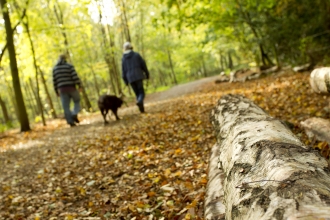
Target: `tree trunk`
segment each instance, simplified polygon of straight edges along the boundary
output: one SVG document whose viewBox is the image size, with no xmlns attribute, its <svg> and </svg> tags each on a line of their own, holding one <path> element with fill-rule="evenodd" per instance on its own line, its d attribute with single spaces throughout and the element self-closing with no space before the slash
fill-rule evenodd
<svg viewBox="0 0 330 220">
<path fill-rule="evenodd" d="M 42 103 L 40 96 L 39 81 L 39 79 L 38 74 L 39 76 L 38 66 L 37 66 L 34 47 L 32 39 L 30 32 L 28 20 L 28 16 L 26 16 L 26 18 L 27 22 L 23 22 L 24 25 L 26 29 L 28 36 L 31 48 L 32 55 L 34 68 L 35 70 L 36 89 L 35 93 L 36 95 L 37 103 L 42 120 L 43 124 L 43 126 L 46 126 L 46 121 L 44 115 L 44 111 Z"/>
<path fill-rule="evenodd" d="M 36 115 L 42 114 L 40 113 L 39 102 L 38 97 L 36 92 L 34 88 L 35 88 L 35 87 L 31 78 L 29 78 L 29 86 L 31 91 L 33 95 L 33 98 L 31 95 L 32 100 L 34 100 L 36 102 L 34 106 L 35 106 L 36 111 Z"/>
<path fill-rule="evenodd" d="M 38 65 L 38 67 L 40 74 L 41 78 L 47 98 L 49 106 L 50 104 L 50 109 L 52 116 L 54 119 L 58 117 L 57 116 L 54 106 L 54 105 L 49 92 L 46 81 L 44 77 L 44 74 L 40 67 Z"/>
<path fill-rule="evenodd" d="M 208 74 L 205 63 L 204 56 L 203 54 L 202 57 L 202 65 L 204 77 L 207 77 L 208 75 Z"/>
<path fill-rule="evenodd" d="M 82 87 L 81 85 L 82 91 L 82 95 L 86 106 L 85 106 L 88 112 L 92 112 L 92 107 L 87 94 L 86 92 L 85 83 L 82 83 Z"/>
<path fill-rule="evenodd" d="M 273 48 L 274 48 L 274 52 L 275 56 L 276 64 L 280 69 L 281 67 L 281 63 L 280 62 L 278 53 L 276 45 L 274 45 Z"/>
<path fill-rule="evenodd" d="M 231 71 L 233 68 L 233 63 L 230 51 L 228 53 L 228 66 L 227 69 L 228 67 Z"/>
<path fill-rule="evenodd" d="M 255 37 L 258 41 L 258 45 L 260 52 L 261 58 L 264 66 L 268 66 L 269 65 L 273 66 L 273 64 L 269 57 L 268 57 L 267 53 L 265 53 L 263 45 L 261 42 L 262 38 L 260 38 L 258 33 L 254 25 L 253 24 L 251 17 L 249 13 L 250 12 L 245 12 L 242 8 L 242 4 L 240 0 L 236 0 L 236 2 L 240 9 L 240 12 L 245 20 L 246 23 L 250 28 Z"/>
<path fill-rule="evenodd" d="M 8 112 L 7 108 L 5 103 L 1 97 L 0 95 L 0 104 L 2 111 L 4 119 L 4 122 L 7 124 L 11 122 Z"/>
<path fill-rule="evenodd" d="M 6 35 L 6 37 L 10 62 L 10 66 L 12 75 L 12 81 L 16 99 L 16 101 L 19 111 L 19 119 L 21 127 L 21 132 L 28 131 L 30 130 L 30 126 L 29 121 L 24 102 L 23 95 L 21 89 L 18 69 L 17 64 L 15 48 L 13 38 L 13 31 L 11 25 L 10 17 L 9 14 L 9 10 L 7 6 L 7 1 L 5 0 L 0 0 L 1 9 L 3 15 L 3 19 L 5 23 Z"/>
<path fill-rule="evenodd" d="M 23 85 L 22 83 L 24 91 L 26 95 L 27 105 L 28 109 L 32 111 L 32 115 L 33 119 L 37 114 L 38 116 L 38 108 L 36 106 L 35 101 L 36 101 L 33 94 L 32 93 L 31 88 L 29 83 L 24 83 Z"/>
<path fill-rule="evenodd" d="M 131 38 L 130 33 L 128 22 L 126 9 L 125 2 L 122 0 L 121 1 L 122 13 L 124 25 L 124 30 L 126 41 L 131 42 Z"/>
<path fill-rule="evenodd" d="M 143 42 L 144 36 L 144 12 L 141 8 L 140 15 L 140 26 L 139 30 L 140 34 L 139 38 L 140 42 L 139 41 L 140 45 L 140 49 L 142 57 L 146 60 L 147 58 L 145 54 L 144 47 L 144 40 Z"/>
<path fill-rule="evenodd" d="M 19 114 L 14 92 L 10 82 L 5 78 L 7 77 L 4 77 L 4 80 L 6 85 L 7 95 L 9 96 L 9 100 L 10 100 L 12 105 L 15 112 L 13 113 L 15 113 L 15 117 L 19 122 Z M 4 72 L 5 75 L 3 76 L 6 76 L 6 72 Z M 24 86 L 23 87 L 24 89 Z"/>
<path fill-rule="evenodd" d="M 176 85 L 178 84 L 174 70 L 173 64 L 172 61 L 171 54 L 168 48 L 167 49 L 167 53 L 170 66 L 171 74 L 172 77 L 171 78 L 173 79 L 173 83 Z"/>
<path fill-rule="evenodd" d="M 100 92 L 100 87 L 97 81 L 96 75 L 92 65 L 87 65 L 90 69 L 93 76 L 94 86 L 97 93 L 98 97 L 101 95 Z"/>
<path fill-rule="evenodd" d="M 110 47 L 110 53 L 113 70 L 113 75 L 115 79 L 116 85 L 118 92 L 118 94 L 122 94 L 122 90 L 120 78 L 120 73 L 118 69 L 117 62 L 116 64 L 114 49 L 115 51 L 115 44 L 112 35 L 111 30 L 111 26 L 107 24 L 108 32 Z"/>
<path fill-rule="evenodd" d="M 220 65 L 221 71 L 224 71 L 225 70 L 224 65 L 225 67 L 224 63 L 223 56 L 221 52 L 222 51 L 219 51 L 220 59 Z"/>
<path fill-rule="evenodd" d="M 65 30 L 63 15 L 62 10 L 58 2 L 59 1 L 55 1 L 56 4 L 54 4 L 53 9 L 54 9 L 54 13 L 56 17 L 59 28 L 64 40 L 64 42 L 63 42 L 66 48 L 65 49 L 65 53 L 72 64 L 72 62 L 71 57 L 69 51 L 69 44 L 67 34 Z"/>
<path fill-rule="evenodd" d="M 113 91 L 110 92 L 112 92 L 116 95 L 117 93 L 115 79 L 115 73 L 112 64 L 110 49 L 107 38 L 106 31 L 106 30 L 102 23 L 102 16 L 103 16 L 101 11 L 99 8 L 99 23 L 101 31 L 103 43 L 102 48 L 103 46 L 104 55 L 104 59 L 107 65 L 108 69 L 111 86 Z"/>
<path fill-rule="evenodd" d="M 220 219 L 219 214 L 225 219 L 229 220 L 234 219 L 312 219 L 327 218 L 330 211 L 329 203 L 330 193 L 330 177 L 327 161 L 315 151 L 303 145 L 297 137 L 286 127 L 284 123 L 269 116 L 264 111 L 249 100 L 240 95 L 227 95 L 222 97 L 211 113 L 211 120 L 217 135 L 218 165 L 223 174 L 223 181 L 221 181 L 221 175 L 217 169 L 213 169 L 209 174 L 209 181 L 206 194 L 205 209 L 205 219 Z M 223 200 L 211 196 L 214 191 L 222 191 L 218 194 L 223 196 Z M 211 201 L 212 197 L 221 201 Z M 223 184 L 211 184 L 215 181 Z M 215 161 L 209 163 L 214 165 Z"/>
</svg>

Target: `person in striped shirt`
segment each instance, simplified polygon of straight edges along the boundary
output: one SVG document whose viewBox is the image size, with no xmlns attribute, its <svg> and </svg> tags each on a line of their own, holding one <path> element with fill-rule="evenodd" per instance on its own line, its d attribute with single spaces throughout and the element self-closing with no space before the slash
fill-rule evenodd
<svg viewBox="0 0 330 220">
<path fill-rule="evenodd" d="M 76 123 L 80 123 L 77 116 L 80 110 L 80 96 L 79 92 L 82 88 L 81 81 L 78 76 L 73 65 L 69 64 L 67 61 L 67 57 L 65 54 L 61 54 L 56 64 L 53 69 L 53 82 L 54 88 L 56 93 L 60 98 L 64 112 L 65 118 L 67 122 L 71 127 L 76 126 Z M 74 106 L 73 111 L 70 110 L 71 99 L 73 100 Z M 78 85 L 79 91 L 76 89 Z"/>
</svg>

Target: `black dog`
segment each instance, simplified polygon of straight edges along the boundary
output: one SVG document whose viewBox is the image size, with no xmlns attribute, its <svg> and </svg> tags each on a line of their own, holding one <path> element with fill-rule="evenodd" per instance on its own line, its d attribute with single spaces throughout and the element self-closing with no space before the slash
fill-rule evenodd
<svg viewBox="0 0 330 220">
<path fill-rule="evenodd" d="M 123 96 L 118 97 L 114 95 L 102 95 L 101 97 L 100 95 L 98 102 L 98 106 L 104 119 L 104 124 L 108 123 L 106 119 L 106 115 L 107 115 L 109 110 L 111 110 L 115 116 L 116 118 L 116 120 L 120 120 L 120 119 L 117 114 L 118 107 L 119 108 L 120 108 L 124 101 L 123 100 Z"/>
</svg>

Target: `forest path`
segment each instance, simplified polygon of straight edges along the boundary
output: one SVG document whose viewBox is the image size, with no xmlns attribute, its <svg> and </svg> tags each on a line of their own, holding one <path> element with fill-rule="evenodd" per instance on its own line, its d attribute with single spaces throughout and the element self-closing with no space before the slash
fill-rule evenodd
<svg viewBox="0 0 330 220">
<path fill-rule="evenodd" d="M 146 114 L 140 114 L 136 106 L 123 107 L 119 109 L 120 121 L 115 121 L 113 116 L 108 125 L 104 125 L 100 112 L 81 116 L 80 126 L 70 128 L 63 119 L 49 121 L 47 127 L 34 127 L 30 133 L 9 133 L 0 139 L 0 202 L 0 219 L 36 219 L 36 212 L 43 220 L 61 216 L 68 219 L 94 216 L 103 217 L 107 215 L 111 219 L 129 218 L 146 219 L 152 215 L 158 218 L 174 219 L 177 213 L 182 213 L 181 219 L 188 213 L 196 215 L 202 219 L 205 188 L 207 183 L 207 170 L 210 150 L 216 141 L 209 118 L 211 109 L 223 94 L 241 94 L 252 100 L 274 117 L 294 123 L 293 132 L 299 136 L 305 144 L 309 144 L 306 136 L 299 127 L 299 122 L 307 118 L 316 116 L 325 118 L 329 116 L 325 108 L 328 104 L 327 99 L 312 92 L 309 86 L 309 73 L 289 73 L 277 74 L 253 81 L 215 84 L 216 76 L 177 86 L 157 94 L 147 94 L 146 105 Z M 7 150 L 13 148 L 17 150 Z"/>
<path fill-rule="evenodd" d="M 201 91 L 202 87 L 207 83 L 213 82 L 217 79 L 220 78 L 220 75 L 217 75 L 213 76 L 204 78 L 194 81 L 183 84 L 177 85 L 165 91 L 160 92 L 151 94 L 147 94 L 145 102 L 147 103 L 158 101 L 161 101 L 172 98 L 176 98 L 184 95 L 193 93 Z"/>
<path fill-rule="evenodd" d="M 63 119 L 58 119 L 48 123 L 47 127 L 36 127 L 30 132 L 24 133 L 11 133 L 0 139 L 0 144 L 5 145 L 0 147 L 0 202 L 0 219 L 36 219 L 37 214 L 43 219 L 62 216 L 69 219 L 73 216 L 79 219 L 88 216 L 104 216 L 104 203 L 111 200 L 112 209 L 110 219 L 130 218 L 135 217 L 139 219 L 152 215 L 159 215 L 159 211 L 148 211 L 159 206 L 158 198 L 163 197 L 165 192 L 168 207 L 159 207 L 163 212 L 164 219 L 173 219 L 174 215 L 181 211 L 184 216 L 186 203 L 201 204 L 192 209 L 202 219 L 203 209 L 204 188 L 207 182 L 206 173 L 209 150 L 215 141 L 209 119 L 209 111 L 218 97 L 211 97 L 205 102 L 204 97 L 191 95 L 208 84 L 214 85 L 213 80 L 217 77 L 211 77 L 176 86 L 164 92 L 148 95 L 146 102 L 146 114 L 140 114 L 136 106 L 123 107 L 119 109 L 120 121 L 116 121 L 112 118 L 107 125 L 103 125 L 103 118 L 99 112 L 81 116 L 81 123 L 76 127 L 70 129 Z M 145 207 L 146 211 L 141 213 L 136 212 L 137 207 L 141 208 Z M 170 193 L 162 189 L 165 184 Z"/>
</svg>

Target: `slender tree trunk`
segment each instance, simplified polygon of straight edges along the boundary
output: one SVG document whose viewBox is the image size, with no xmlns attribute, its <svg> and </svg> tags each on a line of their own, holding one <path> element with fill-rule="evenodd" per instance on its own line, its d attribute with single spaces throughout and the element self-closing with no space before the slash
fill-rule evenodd
<svg viewBox="0 0 330 220">
<path fill-rule="evenodd" d="M 87 66 L 91 71 L 93 77 L 94 85 L 95 88 L 97 92 L 98 98 L 100 95 L 100 89 L 99 85 L 97 81 L 96 75 L 92 64 L 87 64 Z M 91 51 L 89 47 L 87 47 L 88 53 L 87 53 L 89 57 L 89 60 L 92 61 Z M 83 37 L 84 44 L 87 45 L 87 43 Z"/>
<path fill-rule="evenodd" d="M 2 111 L 4 119 L 4 122 L 7 124 L 11 122 L 8 112 L 7 108 L 5 103 L 1 97 L 1 94 L 0 96 L 0 104 Z"/>
<path fill-rule="evenodd" d="M 260 43 L 261 39 L 258 34 L 256 29 L 252 23 L 250 16 L 248 12 L 245 13 L 242 8 L 242 6 L 240 0 L 236 0 L 236 2 L 238 5 L 240 9 L 240 12 L 244 18 L 246 23 L 247 23 L 255 37 L 258 41 L 259 42 L 258 45 L 260 51 L 261 57 L 263 64 L 263 65 L 267 66 L 269 65 L 273 65 L 272 61 L 270 59 L 265 51 L 262 43 Z"/>
<path fill-rule="evenodd" d="M 18 121 L 19 121 L 19 114 L 17 105 L 14 92 L 12 86 L 10 86 L 10 84 L 6 78 L 5 80 L 6 85 L 8 92 L 9 90 L 8 94 L 10 98 L 11 102 L 15 112 L 15 116 Z M 24 89 L 24 86 L 23 87 Z"/>
<path fill-rule="evenodd" d="M 124 30 L 126 31 L 124 31 L 126 39 L 126 41 L 131 42 L 131 38 L 128 22 L 126 8 L 124 0 L 120 0 L 121 2 L 122 10 L 122 14 L 124 22 Z"/>
<path fill-rule="evenodd" d="M 52 99 L 50 95 L 46 81 L 44 77 L 44 72 L 40 69 L 42 68 L 38 67 L 40 74 L 41 78 L 47 98 L 49 106 L 50 106 L 50 109 L 52 116 L 54 119 L 58 117 L 57 116 L 53 103 Z"/>
<path fill-rule="evenodd" d="M 168 48 L 167 49 L 167 53 L 170 66 L 171 74 L 173 81 L 173 82 L 176 86 L 178 84 L 174 70 L 173 64 L 172 61 L 171 54 Z"/>
<path fill-rule="evenodd" d="M 315 219 L 328 218 L 330 211 L 328 203 L 330 196 L 329 186 L 330 182 L 330 177 L 328 169 L 328 162 L 316 151 L 306 146 L 288 129 L 284 123 L 270 116 L 248 99 L 239 95 L 226 95 L 221 98 L 211 113 L 211 121 L 215 130 L 217 141 L 212 152 L 214 152 L 208 173 L 209 177 L 209 182 L 206 189 L 204 219 L 244 219 L 248 220 L 263 219 Z"/>
<path fill-rule="evenodd" d="M 103 41 L 104 55 L 104 59 L 107 65 L 108 69 L 111 86 L 113 91 L 112 92 L 117 95 L 116 85 L 115 80 L 115 74 L 113 69 L 114 67 L 112 66 L 111 55 L 109 51 L 109 47 L 107 39 L 106 31 L 104 27 L 101 22 L 102 20 L 102 15 L 103 17 L 101 10 L 99 10 L 99 23 L 101 31 Z"/>
<path fill-rule="evenodd" d="M 274 52 L 276 61 L 276 65 L 280 68 L 281 68 L 280 60 L 279 59 L 278 52 L 275 44 L 273 47 L 274 48 Z"/>
<path fill-rule="evenodd" d="M 223 62 L 225 67 L 228 68 L 229 65 L 227 60 L 226 57 L 226 56 L 221 57 L 223 58 Z"/>
<path fill-rule="evenodd" d="M 114 51 L 115 45 L 114 41 L 112 37 L 112 34 L 110 25 L 107 25 L 108 31 L 109 40 L 110 46 L 110 53 L 112 64 L 113 73 L 115 80 L 118 92 L 120 95 L 122 92 L 122 91 L 120 79 L 120 72 L 119 72 L 115 58 L 115 54 Z"/>
<path fill-rule="evenodd" d="M 223 60 L 223 56 L 221 52 L 222 51 L 219 51 L 220 61 L 220 67 L 222 71 L 226 68 L 223 67 L 225 66 Z"/>
<path fill-rule="evenodd" d="M 147 58 L 145 54 L 144 47 L 144 40 L 143 42 L 144 36 L 144 13 L 141 8 L 140 15 L 140 29 L 139 27 L 140 34 L 140 38 L 139 36 L 140 42 L 140 49 L 142 57 L 144 57 L 145 60 L 147 60 Z"/>
<path fill-rule="evenodd" d="M 92 65 L 88 65 L 88 67 L 89 67 L 91 71 L 93 76 L 94 86 L 98 96 L 100 96 L 100 89 L 99 85 L 97 81 L 96 75 Z"/>
<path fill-rule="evenodd" d="M 27 0 L 25 4 L 27 6 L 23 9 L 22 14 L 20 17 L 20 19 L 12 29 L 13 29 L 14 32 L 16 29 L 20 24 L 22 20 L 23 20 L 26 15 L 27 7 L 29 4 L 29 0 Z M 0 65 L 1 67 L 1 62 L 4 54 L 8 46 L 8 42 L 6 42 L 6 43 L 2 49 L 0 49 L 1 53 L 0 51 Z"/>
<path fill-rule="evenodd" d="M 11 25 L 10 17 L 9 14 L 9 10 L 7 6 L 7 1 L 5 0 L 0 0 L 1 10 L 2 8 L 3 19 L 5 23 L 6 34 L 6 38 L 8 46 L 8 50 L 10 62 L 10 66 L 12 74 L 12 80 L 13 86 L 15 93 L 16 101 L 18 106 L 19 112 L 19 119 L 21 127 L 21 132 L 28 131 L 30 130 L 30 126 L 29 121 L 24 102 L 23 95 L 21 89 L 18 69 L 17 64 L 15 48 L 13 38 L 13 31 Z"/>
<path fill-rule="evenodd" d="M 233 63 L 232 59 L 231 54 L 232 53 L 228 52 L 228 67 L 231 71 L 233 68 Z"/>
<path fill-rule="evenodd" d="M 208 74 L 205 63 L 204 56 L 202 56 L 202 64 L 204 76 L 205 77 L 209 76 L 208 75 Z"/>
<path fill-rule="evenodd" d="M 64 28 L 64 22 L 62 10 L 57 0 L 56 0 L 54 6 L 53 6 L 55 17 L 56 15 L 57 22 L 59 25 L 60 31 L 63 37 L 64 42 L 63 42 L 66 48 L 65 47 L 65 52 L 67 55 L 71 63 L 71 57 L 69 51 L 69 43 L 66 32 Z"/>
<path fill-rule="evenodd" d="M 85 102 L 86 108 L 88 112 L 92 112 L 92 106 L 90 102 L 87 94 L 86 89 L 84 85 L 85 85 L 85 82 L 83 82 L 82 85 L 82 94 Z M 82 78 L 81 80 L 83 80 Z"/>
<path fill-rule="evenodd" d="M 24 83 L 23 85 L 22 83 L 27 99 L 27 105 L 28 109 L 32 111 L 32 118 L 34 118 L 39 114 L 37 106 L 35 97 L 34 96 L 33 91 L 31 91 L 32 89 L 29 83 Z"/>
<path fill-rule="evenodd" d="M 166 85 L 168 85 L 165 75 L 161 69 L 159 67 L 158 71 L 159 69 L 159 75 L 160 85 L 168 86 Z"/>
<path fill-rule="evenodd" d="M 36 112 L 38 116 L 40 114 L 42 113 L 40 112 L 41 110 L 39 107 L 39 103 L 41 102 L 38 98 L 37 92 L 35 88 L 34 84 L 31 78 L 29 78 L 29 84 L 30 90 L 31 90 L 34 97 L 34 99 L 36 103 L 36 105 L 35 105 L 37 110 Z"/>
<path fill-rule="evenodd" d="M 35 52 L 33 43 L 29 28 L 28 17 L 27 15 L 26 18 L 27 22 L 23 22 L 24 25 L 26 29 L 28 36 L 31 48 L 32 55 L 34 68 L 35 68 L 35 72 L 36 88 L 35 94 L 36 94 L 37 103 L 39 110 L 40 114 L 41 114 L 43 125 L 46 126 L 46 122 L 44 114 L 44 111 L 42 103 L 40 96 L 39 81 L 39 76 L 38 78 L 39 73 L 36 61 Z"/>
</svg>

